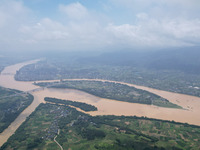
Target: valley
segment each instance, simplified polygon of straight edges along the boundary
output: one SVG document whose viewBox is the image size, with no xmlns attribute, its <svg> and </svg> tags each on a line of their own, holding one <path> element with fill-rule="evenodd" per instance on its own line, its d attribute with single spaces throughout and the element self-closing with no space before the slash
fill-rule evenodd
<svg viewBox="0 0 200 150">
<path fill-rule="evenodd" d="M 87 93 L 78 90 L 66 89 L 45 88 L 31 93 L 34 97 L 33 103 L 19 115 L 17 119 L 5 130 L 1 133 L 0 137 L 1 145 L 8 139 L 25 120 L 35 109 L 40 103 L 45 103 L 44 99 L 48 94 L 48 97 L 53 97 L 72 100 L 74 101 L 87 103 L 96 106 L 98 109 L 98 111 L 92 112 L 88 112 L 91 116 L 100 115 L 114 115 L 121 116 L 119 115 L 132 116 L 143 116 L 160 119 L 167 120 L 173 120 L 179 122 L 187 123 L 196 125 L 200 125 L 199 119 L 199 112 L 200 98 L 192 96 L 163 91 L 135 85 L 127 83 L 119 82 L 121 84 L 127 84 L 128 86 L 132 86 L 136 88 L 145 90 L 151 92 L 160 96 L 186 109 L 178 109 L 164 108 L 155 106 L 151 106 L 140 104 L 134 104 L 113 100 L 97 97 Z M 34 82 L 15 81 L 13 73 L 14 73 L 23 66 L 29 63 L 34 63 L 37 61 L 32 61 L 20 64 L 12 66 L 5 68 L 4 72 L 11 73 L 13 75 L 7 74 L 3 74 L 0 76 L 0 80 L 5 82 L 0 82 L 2 86 L 19 90 L 26 91 L 38 89 L 38 86 L 32 84 Z M 73 79 L 76 80 L 93 80 L 91 79 Z M 112 82 L 118 82 L 116 81 L 109 81 Z M 50 82 L 56 82 L 54 80 Z M 98 81 L 104 81 L 102 80 L 97 80 Z"/>
</svg>

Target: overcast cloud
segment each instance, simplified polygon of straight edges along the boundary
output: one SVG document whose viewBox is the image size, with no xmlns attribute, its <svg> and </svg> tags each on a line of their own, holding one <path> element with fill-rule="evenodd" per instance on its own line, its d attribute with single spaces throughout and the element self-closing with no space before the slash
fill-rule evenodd
<svg viewBox="0 0 200 150">
<path fill-rule="evenodd" d="M 86 1 L 70 1 L 70 3 L 62 2 L 62 0 L 56 3 L 48 11 L 48 0 L 46 3 L 47 11 L 52 12 L 48 15 L 44 16 L 42 9 L 37 9 L 26 2 L 21 0 L 0 0 L 0 41 L 1 49 L 6 50 L 53 50 L 87 50 L 125 48 L 156 48 L 171 47 L 194 46 L 199 46 L 200 42 L 200 15 L 197 10 L 200 10 L 200 0 L 164 0 L 160 1 L 156 0 L 99 0 L 95 2 L 99 5 L 89 4 L 90 0 Z M 37 5 L 44 4 L 45 0 L 38 0 Z"/>
</svg>

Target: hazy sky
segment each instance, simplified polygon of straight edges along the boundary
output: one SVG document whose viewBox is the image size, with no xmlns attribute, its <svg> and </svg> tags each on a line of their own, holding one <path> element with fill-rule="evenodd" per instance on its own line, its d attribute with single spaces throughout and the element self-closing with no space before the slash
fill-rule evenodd
<svg viewBox="0 0 200 150">
<path fill-rule="evenodd" d="M 155 48 L 189 46 L 200 46 L 200 0 L 80 0 L 73 1 L 75 0 L 0 0 L 0 48 L 4 50 L 73 50 L 88 50 L 104 49 L 127 48 Z"/>
</svg>

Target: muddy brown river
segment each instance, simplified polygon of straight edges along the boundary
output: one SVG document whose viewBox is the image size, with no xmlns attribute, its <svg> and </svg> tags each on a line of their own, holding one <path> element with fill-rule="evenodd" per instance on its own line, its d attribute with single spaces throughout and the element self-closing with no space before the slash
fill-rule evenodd
<svg viewBox="0 0 200 150">
<path fill-rule="evenodd" d="M 116 115 L 135 116 L 133 115 L 140 116 L 144 116 L 152 118 L 168 120 L 173 120 L 179 122 L 187 123 L 196 125 L 200 125 L 200 98 L 198 97 L 164 91 L 159 90 L 137 85 L 120 82 L 104 80 L 94 79 L 65 79 L 68 80 L 89 80 L 106 82 L 114 82 L 124 84 L 148 91 L 163 97 L 167 99 L 171 102 L 177 104 L 181 106 L 186 109 L 176 109 L 159 107 L 151 105 L 147 105 L 141 104 L 124 102 L 102 98 L 77 90 L 67 89 L 62 89 L 46 88 L 42 90 L 31 92 L 34 97 L 33 103 L 23 111 L 11 125 L 0 134 L 0 146 L 2 146 L 7 140 L 25 120 L 27 116 L 31 114 L 40 103 L 44 103 L 44 97 L 52 97 L 71 100 L 76 101 L 88 103 L 94 105 L 98 108 L 98 111 L 93 112 L 89 112 L 89 114 L 94 115 Z M 35 63 L 40 60 L 34 60 L 14 65 L 6 67 L 2 72 L 0 76 L 0 86 L 19 90 L 24 91 L 30 91 L 39 88 L 39 87 L 32 84 L 33 82 L 14 81 L 14 76 L 17 70 L 26 65 Z M 52 82 L 57 80 L 47 81 Z M 42 82 L 47 82 L 46 80 Z"/>
</svg>

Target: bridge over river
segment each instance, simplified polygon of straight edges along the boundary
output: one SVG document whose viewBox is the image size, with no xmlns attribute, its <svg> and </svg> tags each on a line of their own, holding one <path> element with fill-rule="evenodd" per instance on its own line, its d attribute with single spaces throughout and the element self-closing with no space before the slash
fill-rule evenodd
<svg viewBox="0 0 200 150">
<path fill-rule="evenodd" d="M 67 89 L 62 89 L 48 88 L 53 85 L 50 85 L 42 88 L 33 84 L 34 82 L 15 81 L 14 77 L 15 73 L 21 68 L 26 65 L 36 63 L 40 60 L 34 60 L 6 67 L 0 75 L 0 86 L 18 90 L 23 91 L 17 94 L 22 95 L 27 93 L 31 93 L 34 97 L 32 104 L 27 107 L 16 119 L 11 125 L 0 134 L 0 146 L 7 141 L 7 140 L 25 120 L 35 109 L 39 104 L 44 102 L 44 97 L 53 97 L 63 99 L 88 103 L 97 107 L 98 111 L 93 112 L 89 112 L 90 115 L 110 115 L 143 116 L 159 119 L 168 120 L 173 120 L 179 122 L 187 123 L 196 125 L 200 125 L 200 120 L 199 116 L 200 112 L 200 98 L 198 97 L 187 95 L 169 92 L 136 85 L 122 82 L 112 81 L 97 79 L 64 79 L 67 80 L 81 80 L 109 82 L 113 82 L 123 84 L 148 91 L 167 99 L 171 102 L 179 105 L 186 109 L 176 109 L 166 108 L 149 105 L 131 103 L 113 100 L 97 97 L 93 95 L 77 90 Z M 54 85 L 63 83 L 58 80 L 54 80 L 50 81 L 41 81 L 44 82 L 53 82 L 58 81 Z M 9 95 L 12 96 L 17 96 L 15 95 Z"/>
</svg>

